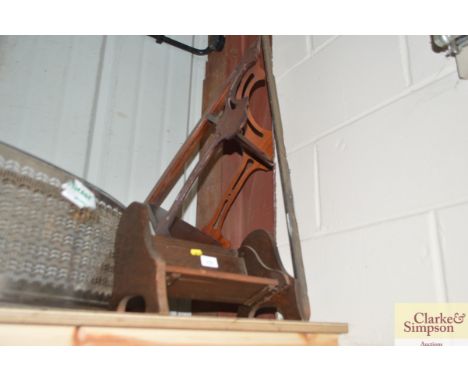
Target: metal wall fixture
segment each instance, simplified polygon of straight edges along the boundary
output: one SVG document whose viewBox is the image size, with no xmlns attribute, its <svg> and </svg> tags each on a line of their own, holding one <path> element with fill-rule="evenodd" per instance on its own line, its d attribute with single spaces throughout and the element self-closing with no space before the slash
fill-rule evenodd
<svg viewBox="0 0 468 382">
<path fill-rule="evenodd" d="M 189 52 L 196 55 L 206 55 L 214 51 L 218 51 L 219 52 L 223 50 L 225 42 L 225 37 L 222 35 L 218 35 L 208 36 L 208 45 L 205 49 L 200 49 L 190 46 L 168 37 L 163 35 L 148 35 L 152 38 L 159 44 L 166 43 L 173 46 L 178 48 Z"/>
<path fill-rule="evenodd" d="M 445 52 L 447 57 L 450 56 L 454 57 L 457 65 L 458 74 L 460 79 L 468 79 L 468 35 L 431 35 L 432 48 L 436 53 Z"/>
</svg>

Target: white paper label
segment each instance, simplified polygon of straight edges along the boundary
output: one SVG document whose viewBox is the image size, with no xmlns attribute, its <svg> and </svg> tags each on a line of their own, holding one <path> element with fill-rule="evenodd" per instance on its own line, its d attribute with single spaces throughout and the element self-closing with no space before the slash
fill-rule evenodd
<svg viewBox="0 0 468 382">
<path fill-rule="evenodd" d="M 74 204 L 80 208 L 85 208 L 96 209 L 96 201 L 95 196 L 91 190 L 90 190 L 78 180 L 75 179 L 61 185 L 62 190 L 61 194 L 67 199 Z"/>
<path fill-rule="evenodd" d="M 207 267 L 214 268 L 218 268 L 218 265 L 217 258 L 215 257 L 203 255 L 200 256 L 201 260 L 201 265 Z"/>
</svg>

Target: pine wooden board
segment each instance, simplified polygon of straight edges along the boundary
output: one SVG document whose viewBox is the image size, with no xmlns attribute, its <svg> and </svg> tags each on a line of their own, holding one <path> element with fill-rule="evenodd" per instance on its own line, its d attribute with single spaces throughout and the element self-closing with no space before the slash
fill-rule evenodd
<svg viewBox="0 0 468 382">
<path fill-rule="evenodd" d="M 118 328 L 85 327 L 80 329 L 75 338 L 75 344 L 80 345 L 203 345 L 210 346 L 217 345 L 242 346 L 251 345 L 274 346 L 281 346 L 328 345 L 336 345 L 338 335 L 322 334 L 284 333 L 233 331 L 203 330 L 178 330 L 156 329 Z"/>
<path fill-rule="evenodd" d="M 338 334 L 347 333 L 347 324 L 242 319 L 228 318 L 165 316 L 150 314 L 101 312 L 68 310 L 0 308 L 0 345 L 337 345 Z"/>
<path fill-rule="evenodd" d="M 85 346 L 150 346 L 173 345 L 199 345 L 210 346 L 214 345 L 243 346 L 255 345 L 268 346 L 291 346 L 318 345 L 322 346 L 337 345 L 337 334 L 274 333 L 264 332 L 230 331 L 204 330 L 162 329 L 125 328 L 115 327 L 87 327 L 44 325 L 38 325 L 0 324 L 0 346 L 68 346 L 72 345 Z"/>
<path fill-rule="evenodd" d="M 97 311 L 87 311 L 48 309 L 24 309 L 0 308 L 0 323 L 19 324 L 71 325 L 90 326 L 152 328 L 181 329 L 208 330 L 227 330 L 273 332 L 321 333 L 338 334 L 347 333 L 348 329 L 347 323 L 327 323 L 292 321 L 250 319 L 207 317 L 193 317 L 167 316 L 152 314 L 130 313 L 120 313 Z"/>
<path fill-rule="evenodd" d="M 0 324 L 0 346 L 62 346 L 73 345 L 76 328 L 73 326 L 61 326 L 39 325 Z"/>
</svg>

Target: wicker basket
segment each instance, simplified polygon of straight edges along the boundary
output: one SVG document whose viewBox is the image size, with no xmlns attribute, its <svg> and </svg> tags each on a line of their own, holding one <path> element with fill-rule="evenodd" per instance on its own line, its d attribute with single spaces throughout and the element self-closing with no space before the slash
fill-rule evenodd
<svg viewBox="0 0 468 382">
<path fill-rule="evenodd" d="M 97 188 L 67 172 L 6 144 L 0 143 L 0 302 L 4 304 L 28 304 L 61 307 L 99 307 L 106 308 L 112 292 L 113 274 L 113 255 L 115 235 L 124 206 Z M 80 209 L 61 195 L 61 184 L 77 178 L 92 191 L 96 198 L 96 210 Z"/>
</svg>

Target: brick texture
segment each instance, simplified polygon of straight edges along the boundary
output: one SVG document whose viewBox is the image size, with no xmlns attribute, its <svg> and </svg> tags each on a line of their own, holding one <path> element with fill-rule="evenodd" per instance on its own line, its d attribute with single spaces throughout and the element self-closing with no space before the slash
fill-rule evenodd
<svg viewBox="0 0 468 382">
<path fill-rule="evenodd" d="M 468 240 L 464 229 L 468 221 L 468 181 L 466 175 L 468 164 L 468 116 L 465 111 L 468 98 L 468 82 L 458 80 L 453 59 L 432 52 L 427 36 L 311 36 L 311 53 L 304 58 L 301 41 L 290 35 L 273 45 L 299 59 L 281 62 L 281 75 L 278 82 L 281 109 L 307 275 L 313 321 L 344 321 L 350 323 L 350 333 L 341 340 L 346 344 L 393 344 L 393 303 L 408 302 L 466 301 L 468 288 L 466 251 Z M 280 250 L 286 266 L 291 267 L 282 208 L 278 208 L 277 226 Z"/>
</svg>

